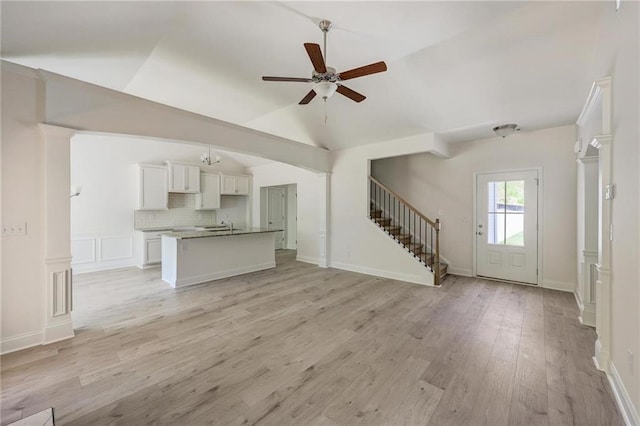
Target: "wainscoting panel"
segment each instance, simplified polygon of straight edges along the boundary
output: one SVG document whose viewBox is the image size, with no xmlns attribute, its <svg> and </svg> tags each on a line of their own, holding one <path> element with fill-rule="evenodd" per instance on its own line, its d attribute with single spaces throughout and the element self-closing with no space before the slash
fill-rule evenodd
<svg viewBox="0 0 640 426">
<path fill-rule="evenodd" d="M 73 261 L 72 259 L 73 273 L 81 273 L 92 272 L 135 266 L 135 260 L 134 233 L 128 235 L 85 235 L 73 237 L 71 242 Z"/>
<path fill-rule="evenodd" d="M 106 261 L 126 259 L 132 257 L 133 257 L 133 236 L 108 237 L 102 237 L 99 239 L 100 243 L 100 261 Z"/>
<path fill-rule="evenodd" d="M 71 248 L 73 259 L 73 264 L 76 265 L 86 263 L 91 263 L 96 262 L 97 258 L 96 253 L 96 238 L 83 238 L 81 239 L 72 239 L 71 244 Z"/>
</svg>

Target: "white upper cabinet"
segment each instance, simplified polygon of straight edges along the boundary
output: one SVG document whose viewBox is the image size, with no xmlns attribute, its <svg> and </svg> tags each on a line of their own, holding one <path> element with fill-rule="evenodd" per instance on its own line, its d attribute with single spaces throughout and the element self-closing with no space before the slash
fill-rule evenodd
<svg viewBox="0 0 640 426">
<path fill-rule="evenodd" d="M 138 201 L 137 208 L 140 210 L 168 210 L 168 168 L 163 166 L 138 164 L 138 173 L 139 177 L 138 182 Z"/>
<path fill-rule="evenodd" d="M 167 161 L 167 164 L 169 168 L 169 192 L 192 193 L 196 193 L 200 192 L 200 167 L 182 163 L 178 163 Z"/>
<path fill-rule="evenodd" d="M 226 175 L 222 175 L 221 178 L 222 178 L 221 193 L 223 195 L 249 195 L 249 176 L 243 175 L 236 176 Z"/>
<path fill-rule="evenodd" d="M 220 208 L 220 174 L 204 173 L 200 173 L 200 185 L 201 193 L 196 194 L 195 199 L 195 210 L 212 210 Z"/>
</svg>

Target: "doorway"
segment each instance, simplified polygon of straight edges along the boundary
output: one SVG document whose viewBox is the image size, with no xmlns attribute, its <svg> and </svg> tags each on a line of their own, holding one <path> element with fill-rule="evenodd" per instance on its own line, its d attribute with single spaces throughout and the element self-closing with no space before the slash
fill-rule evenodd
<svg viewBox="0 0 640 426">
<path fill-rule="evenodd" d="M 293 250 L 297 249 L 297 184 L 290 184 L 288 185 L 283 185 L 264 187 L 260 188 L 260 222 L 261 227 L 273 230 L 282 230 L 276 233 L 275 242 L 275 246 L 276 250 L 285 249 L 289 249 Z"/>
<path fill-rule="evenodd" d="M 539 234 L 538 230 L 539 174 L 538 170 L 523 170 L 507 172 L 476 174 L 475 197 L 475 275 L 482 277 L 519 282 L 537 285 L 539 281 L 538 272 L 538 262 Z"/>
<path fill-rule="evenodd" d="M 285 244 L 286 207 L 285 192 L 286 192 L 284 188 L 272 187 L 267 189 L 267 229 L 283 230 L 276 233 L 275 240 L 275 246 L 276 250 L 284 248 Z"/>
</svg>

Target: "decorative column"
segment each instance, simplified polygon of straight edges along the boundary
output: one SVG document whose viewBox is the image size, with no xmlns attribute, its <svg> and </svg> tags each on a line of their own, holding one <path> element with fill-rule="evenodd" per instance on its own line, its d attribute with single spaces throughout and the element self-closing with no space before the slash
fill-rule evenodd
<svg viewBox="0 0 640 426">
<path fill-rule="evenodd" d="M 330 215 L 331 179 L 330 181 L 331 175 L 328 173 L 321 173 L 317 175 L 319 179 L 318 184 L 319 222 L 318 243 L 318 267 L 326 268 L 330 266 L 330 244 L 329 240 L 330 226 Z"/>
<path fill-rule="evenodd" d="M 608 188 L 612 188 L 611 175 L 611 135 L 598 135 L 593 138 L 591 145 L 599 150 L 598 171 L 598 254 L 596 289 L 596 330 L 598 338 L 595 344 L 595 363 L 600 370 L 609 372 L 611 328 L 611 242 L 613 238 L 613 232 L 611 219 L 612 205 L 612 199 L 605 196 Z"/>
<path fill-rule="evenodd" d="M 45 308 L 45 319 L 43 345 L 75 336 L 74 335 L 71 313 L 73 303 L 71 261 L 70 224 L 70 140 L 77 130 L 44 124 L 39 124 L 43 135 L 44 168 L 45 248 L 44 256 L 45 272 L 44 282 Z"/>
<path fill-rule="evenodd" d="M 597 273 L 592 266 L 598 265 L 598 215 L 598 196 L 599 192 L 598 179 L 598 157 L 594 156 L 583 157 L 578 160 L 579 176 L 581 183 L 579 187 L 582 204 L 579 207 L 579 213 L 582 218 L 582 228 L 577 231 L 581 233 L 581 245 L 578 249 L 579 263 L 579 278 L 580 315 L 579 320 L 584 324 L 592 327 L 596 327 L 596 287 Z"/>
<path fill-rule="evenodd" d="M 612 129 L 612 77 L 605 77 L 594 82 L 582 111 L 577 121 L 577 125 L 582 129 L 595 129 L 595 136 L 589 135 L 590 146 L 598 150 L 598 165 L 597 202 L 598 208 L 597 229 L 597 262 L 595 266 L 597 278 L 595 282 L 595 322 L 598 339 L 595 343 L 595 351 L 594 362 L 597 368 L 608 373 L 610 366 L 611 324 L 611 244 L 613 237 L 612 214 L 612 202 L 614 195 L 612 177 L 612 166 L 611 145 L 613 140 Z M 583 253 L 586 264 L 588 255 L 593 257 L 593 253 L 586 250 Z M 594 114 L 599 110 L 600 116 Z"/>
</svg>

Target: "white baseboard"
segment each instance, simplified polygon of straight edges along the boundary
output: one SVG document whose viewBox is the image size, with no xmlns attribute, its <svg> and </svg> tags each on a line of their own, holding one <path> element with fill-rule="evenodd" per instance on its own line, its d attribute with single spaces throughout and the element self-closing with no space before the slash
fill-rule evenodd
<svg viewBox="0 0 640 426">
<path fill-rule="evenodd" d="M 640 425 L 640 417 L 637 410 L 632 401 L 621 379 L 613 362 L 610 362 L 610 367 L 611 375 L 607 374 L 615 399 L 626 424 L 630 426 L 635 425 Z"/>
<path fill-rule="evenodd" d="M 201 275 L 188 277 L 176 280 L 175 287 L 180 287 L 204 283 L 215 280 L 248 273 L 259 271 L 276 267 L 275 262 L 270 262 L 268 263 L 253 265 L 233 269 L 229 269 Z"/>
<path fill-rule="evenodd" d="M 578 318 L 581 324 L 591 327 L 595 327 L 595 312 L 592 304 L 584 304 L 579 293 L 576 288 L 573 293 L 579 310 L 580 314 Z"/>
<path fill-rule="evenodd" d="M 433 286 L 433 275 L 425 267 L 425 276 L 410 274 L 406 274 L 360 266 L 360 265 L 347 264 L 339 262 L 331 262 L 330 267 L 338 269 L 380 277 L 403 281 L 429 286 Z"/>
<path fill-rule="evenodd" d="M 318 259 L 306 256 L 302 256 L 298 255 L 296 257 L 296 261 L 298 261 L 315 265 L 318 265 L 319 263 Z"/>
<path fill-rule="evenodd" d="M 138 265 L 134 265 L 136 266 L 140 269 L 144 270 L 148 269 L 159 268 L 163 265 L 160 263 L 153 263 L 155 264 Z"/>
<path fill-rule="evenodd" d="M 67 339 L 74 337 L 74 333 L 72 321 L 70 317 L 63 321 L 57 322 L 46 327 L 45 328 L 43 336 L 43 344 L 48 344 Z M 69 316 L 68 314 L 65 316 Z"/>
<path fill-rule="evenodd" d="M 459 276 L 472 277 L 473 275 L 472 270 L 467 268 L 459 268 L 451 267 L 451 265 L 449 265 L 447 271 L 450 274 Z"/>
<path fill-rule="evenodd" d="M 562 282 L 549 280 L 543 280 L 541 287 L 548 289 L 557 290 L 567 292 L 574 292 L 575 287 L 575 283 L 566 282 Z"/>
<path fill-rule="evenodd" d="M 75 274 L 79 274 L 102 271 L 126 268 L 136 266 L 136 262 L 134 257 L 131 258 L 108 261 L 93 262 L 89 263 L 72 264 L 73 272 Z"/>
<path fill-rule="evenodd" d="M 573 292 L 575 300 L 576 300 L 577 306 L 581 312 L 582 311 L 584 310 L 584 305 L 582 301 L 581 297 L 576 288 Z"/>
<path fill-rule="evenodd" d="M 0 344 L 1 348 L 0 353 L 4 355 L 9 353 L 14 352 L 31 347 L 41 345 L 43 341 L 43 332 L 39 331 L 39 332 L 26 333 L 19 335 L 7 338 L 2 340 Z"/>
</svg>

